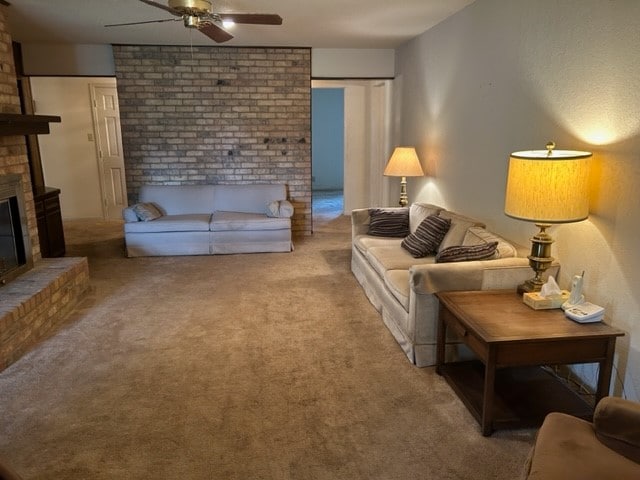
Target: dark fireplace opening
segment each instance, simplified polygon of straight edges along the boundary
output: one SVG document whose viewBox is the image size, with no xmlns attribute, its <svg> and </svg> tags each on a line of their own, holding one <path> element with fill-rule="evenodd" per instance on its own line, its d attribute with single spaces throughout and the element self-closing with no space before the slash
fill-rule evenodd
<svg viewBox="0 0 640 480">
<path fill-rule="evenodd" d="M 21 179 L 19 175 L 0 176 L 0 287 L 32 267 L 32 256 L 29 238 Z"/>
</svg>

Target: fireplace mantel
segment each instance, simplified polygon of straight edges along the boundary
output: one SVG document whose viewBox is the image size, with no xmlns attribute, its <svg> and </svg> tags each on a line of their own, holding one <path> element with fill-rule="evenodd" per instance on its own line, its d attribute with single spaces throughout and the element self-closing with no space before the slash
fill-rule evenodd
<svg viewBox="0 0 640 480">
<path fill-rule="evenodd" d="M 54 122 L 61 122 L 61 116 L 45 115 L 32 115 L 5 113 L 0 113 L 0 135 L 21 135 L 44 134 L 50 133 L 49 127 L 49 123 Z"/>
</svg>

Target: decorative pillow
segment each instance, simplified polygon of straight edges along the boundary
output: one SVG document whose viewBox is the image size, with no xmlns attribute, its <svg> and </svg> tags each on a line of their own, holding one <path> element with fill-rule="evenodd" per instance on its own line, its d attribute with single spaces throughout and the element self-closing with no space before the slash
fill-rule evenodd
<svg viewBox="0 0 640 480">
<path fill-rule="evenodd" d="M 481 227 L 470 227 L 465 234 L 462 244 L 464 246 L 476 245 L 490 243 L 494 241 L 498 242 L 495 258 L 504 258 L 517 257 L 518 253 L 516 247 L 501 237 Z"/>
<path fill-rule="evenodd" d="M 421 203 L 413 203 L 409 208 L 409 216 L 410 232 L 414 233 L 423 220 L 430 215 L 438 215 L 442 208 L 431 204 Z"/>
<path fill-rule="evenodd" d="M 139 219 L 135 211 L 132 207 L 128 207 L 123 209 L 122 213 L 124 221 L 128 223 L 134 222 L 138 222 L 140 220 Z"/>
<path fill-rule="evenodd" d="M 388 237 L 406 237 L 409 233 L 409 208 L 394 209 L 369 209 L 370 222 L 368 229 L 368 235 Z"/>
<path fill-rule="evenodd" d="M 267 205 L 266 213 L 268 217 L 279 217 L 280 206 L 280 202 L 276 200 L 271 202 Z"/>
<path fill-rule="evenodd" d="M 453 262 L 477 260 L 485 259 L 493 257 L 497 248 L 498 242 L 494 240 L 494 242 L 469 246 L 453 246 L 440 250 L 436 256 L 435 261 L 438 263 Z"/>
<path fill-rule="evenodd" d="M 451 224 L 451 220 L 442 218 L 435 215 L 430 215 L 422 221 L 414 233 L 409 234 L 402 242 L 401 245 L 406 250 L 415 258 L 423 257 L 436 252 L 438 247 L 449 229 Z"/>
<path fill-rule="evenodd" d="M 290 202 L 285 200 L 280 201 L 276 200 L 271 202 L 267 205 L 266 212 L 267 217 L 282 218 L 290 218 L 293 214 L 293 207 Z"/>
<path fill-rule="evenodd" d="M 156 219 L 162 216 L 162 213 L 156 205 L 152 203 L 139 203 L 131 207 L 141 221 L 151 221 Z"/>
<path fill-rule="evenodd" d="M 449 211 L 442 210 L 438 215 L 443 218 L 450 219 L 451 221 L 451 226 L 445 237 L 440 245 L 439 250 L 441 250 L 453 246 L 458 246 L 463 244 L 463 239 L 469 227 L 480 226 L 484 227 L 484 224 L 474 219 Z"/>
</svg>

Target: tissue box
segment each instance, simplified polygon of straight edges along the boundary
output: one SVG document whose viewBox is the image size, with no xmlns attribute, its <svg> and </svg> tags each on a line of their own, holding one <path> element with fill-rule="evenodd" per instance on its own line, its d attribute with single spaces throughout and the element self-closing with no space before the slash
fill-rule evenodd
<svg viewBox="0 0 640 480">
<path fill-rule="evenodd" d="M 562 304 L 568 300 L 570 295 L 570 292 L 566 290 L 562 290 L 560 295 L 555 295 L 548 297 L 542 297 L 539 292 L 529 292 L 523 294 L 523 302 L 530 307 L 536 310 L 543 309 L 549 309 L 560 308 Z"/>
</svg>

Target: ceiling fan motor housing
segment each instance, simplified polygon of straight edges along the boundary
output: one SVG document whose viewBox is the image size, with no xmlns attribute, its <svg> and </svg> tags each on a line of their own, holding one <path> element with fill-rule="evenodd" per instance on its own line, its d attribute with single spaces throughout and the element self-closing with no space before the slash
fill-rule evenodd
<svg viewBox="0 0 640 480">
<path fill-rule="evenodd" d="M 195 16 L 208 14 L 211 10 L 211 2 L 208 0 L 169 0 L 167 5 L 171 8 L 184 15 Z"/>
</svg>

